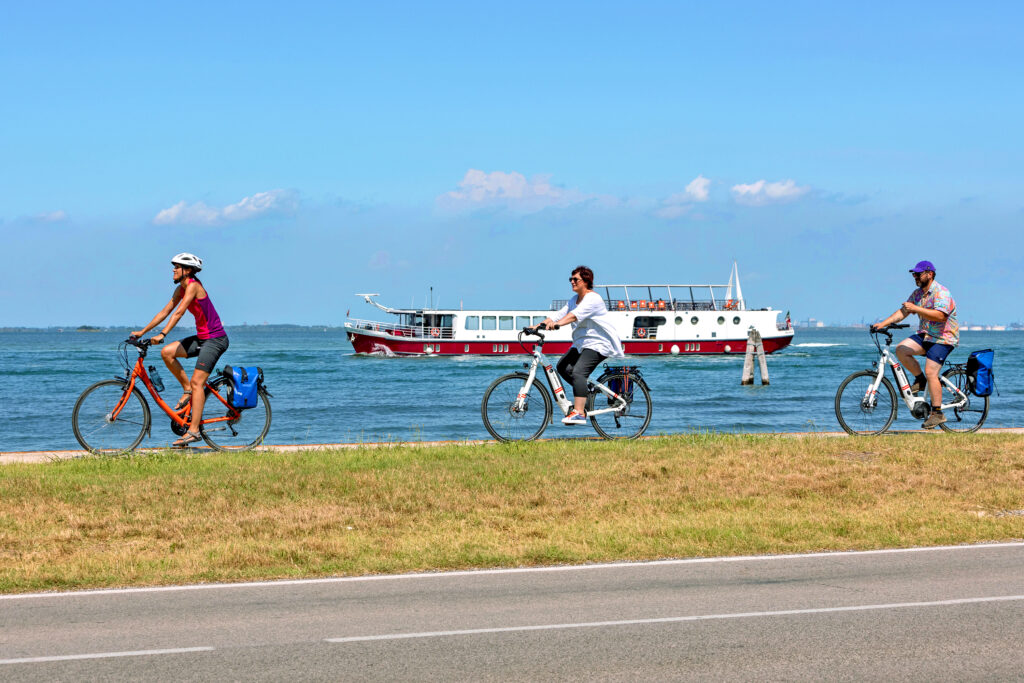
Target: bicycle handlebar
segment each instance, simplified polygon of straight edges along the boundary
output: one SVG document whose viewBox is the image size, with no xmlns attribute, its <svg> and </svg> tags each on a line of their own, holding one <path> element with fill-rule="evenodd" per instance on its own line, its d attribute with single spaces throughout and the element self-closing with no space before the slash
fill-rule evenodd
<svg viewBox="0 0 1024 683">
<path fill-rule="evenodd" d="M 129 337 L 124 343 L 134 346 L 138 348 L 143 349 L 147 348 L 152 344 L 151 340 L 133 337 Z"/>
<path fill-rule="evenodd" d="M 886 334 L 889 330 L 898 329 L 905 329 L 911 326 L 908 324 L 898 324 L 894 323 L 883 327 L 878 327 L 873 325 L 869 327 L 869 334 Z"/>
</svg>

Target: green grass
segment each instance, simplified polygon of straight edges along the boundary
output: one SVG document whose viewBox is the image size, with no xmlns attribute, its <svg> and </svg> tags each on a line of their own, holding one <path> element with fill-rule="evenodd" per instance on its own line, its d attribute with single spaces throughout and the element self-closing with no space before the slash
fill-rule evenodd
<svg viewBox="0 0 1024 683">
<path fill-rule="evenodd" d="M 1024 538 L 1024 461 L 1024 437 L 1013 435 L 905 435 L 864 439 L 692 434 L 625 443 L 566 441 L 506 445 L 373 448 L 281 454 L 189 454 L 167 452 L 122 458 L 88 458 L 44 464 L 0 466 L 0 592 L 113 586 L 263 579 L 542 564 L 935 545 Z"/>
</svg>

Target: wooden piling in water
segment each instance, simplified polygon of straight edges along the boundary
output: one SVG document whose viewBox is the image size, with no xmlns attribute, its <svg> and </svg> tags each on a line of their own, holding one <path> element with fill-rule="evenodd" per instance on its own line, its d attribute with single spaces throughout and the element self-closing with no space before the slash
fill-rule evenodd
<svg viewBox="0 0 1024 683">
<path fill-rule="evenodd" d="M 753 384 L 754 379 L 754 356 L 756 353 L 759 364 L 762 384 L 769 385 L 769 377 L 763 343 L 760 333 L 753 327 L 751 327 L 748 334 L 745 357 L 741 381 L 741 385 L 749 385 Z"/>
</svg>

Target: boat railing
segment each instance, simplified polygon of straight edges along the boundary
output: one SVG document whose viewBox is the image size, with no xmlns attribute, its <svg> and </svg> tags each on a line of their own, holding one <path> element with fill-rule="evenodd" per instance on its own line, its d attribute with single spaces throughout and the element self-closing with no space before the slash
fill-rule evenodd
<svg viewBox="0 0 1024 683">
<path fill-rule="evenodd" d="M 662 299 L 656 300 L 604 300 L 609 311 L 642 311 L 647 312 L 670 311 L 710 311 L 737 310 L 738 306 L 737 302 L 730 300 L 676 300 L 670 301 Z M 552 301 L 551 311 L 557 311 L 567 304 L 567 299 L 557 299 Z"/>
<path fill-rule="evenodd" d="M 383 332 L 394 337 L 420 339 L 451 339 L 454 335 L 453 327 L 407 326 L 390 323 L 358 319 L 349 319 L 346 324 L 347 327 L 371 331 Z"/>
<path fill-rule="evenodd" d="M 633 338 L 639 340 L 650 340 L 657 339 L 658 333 L 658 326 L 653 326 L 649 327 L 633 327 Z"/>
<path fill-rule="evenodd" d="M 778 331 L 786 331 L 792 329 L 792 325 L 791 322 L 776 322 L 776 326 Z"/>
</svg>

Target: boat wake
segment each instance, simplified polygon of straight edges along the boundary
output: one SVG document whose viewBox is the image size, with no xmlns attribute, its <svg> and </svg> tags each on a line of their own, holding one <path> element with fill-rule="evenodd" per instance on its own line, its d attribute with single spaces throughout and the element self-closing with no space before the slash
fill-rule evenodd
<svg viewBox="0 0 1024 683">
<path fill-rule="evenodd" d="M 368 355 L 380 357 L 386 357 L 390 358 L 398 356 L 392 350 L 385 345 L 377 343 L 373 345 L 372 351 Z"/>
<path fill-rule="evenodd" d="M 844 343 L 800 343 L 798 344 L 793 344 L 792 347 L 795 348 L 818 348 L 825 347 L 848 346 Z"/>
</svg>

